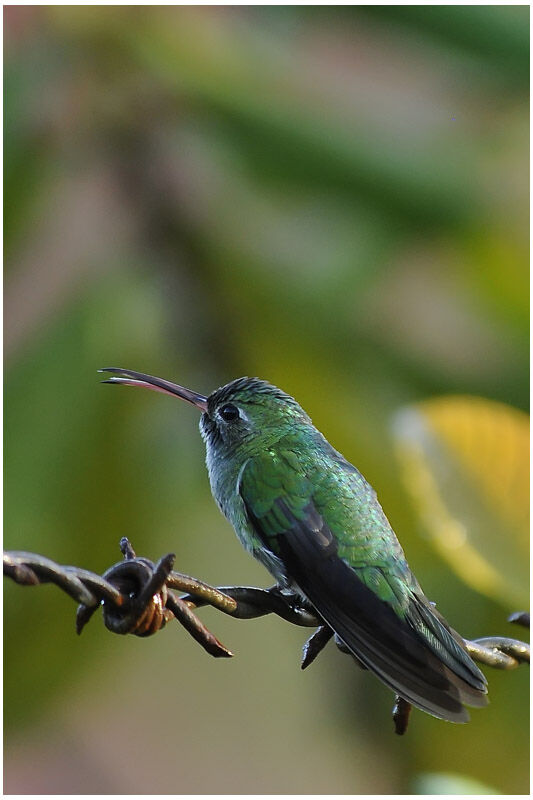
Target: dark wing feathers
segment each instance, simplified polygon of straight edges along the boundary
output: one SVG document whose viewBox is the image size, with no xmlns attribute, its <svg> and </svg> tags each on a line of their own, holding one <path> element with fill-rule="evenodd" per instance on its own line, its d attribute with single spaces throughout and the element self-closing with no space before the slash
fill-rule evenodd
<svg viewBox="0 0 533 800">
<path fill-rule="evenodd" d="M 468 714 L 462 703 L 481 707 L 487 703 L 485 679 L 442 618 L 432 608 L 426 598 L 413 594 L 403 619 L 359 579 L 355 570 L 338 556 L 335 537 L 311 500 L 298 517 L 282 498 L 275 499 L 276 535 L 266 519 L 269 515 L 256 516 L 252 506 L 243 497 L 247 513 L 255 531 L 266 547 L 282 559 L 290 576 L 324 619 L 359 659 L 396 693 L 423 710 L 440 718 L 461 722 L 468 720 Z M 286 526 L 279 526 L 280 519 L 285 520 Z"/>
<path fill-rule="evenodd" d="M 446 622 L 438 612 L 428 604 L 427 598 L 414 595 L 409 608 L 408 618 L 412 627 L 420 633 L 430 648 L 442 662 L 477 691 L 485 691 L 486 681 L 483 675 L 466 652 L 461 643 L 461 639 L 458 634 L 450 629 Z M 471 702 L 465 698 L 465 702 Z"/>
</svg>

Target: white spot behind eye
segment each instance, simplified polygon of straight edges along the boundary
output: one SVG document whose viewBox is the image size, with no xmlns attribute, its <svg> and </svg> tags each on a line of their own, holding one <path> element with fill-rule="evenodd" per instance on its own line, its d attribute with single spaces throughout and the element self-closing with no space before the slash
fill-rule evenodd
<svg viewBox="0 0 533 800">
<path fill-rule="evenodd" d="M 240 419 L 246 422 L 249 422 L 250 420 L 249 418 L 242 408 L 243 407 L 239 407 L 239 413 Z"/>
</svg>

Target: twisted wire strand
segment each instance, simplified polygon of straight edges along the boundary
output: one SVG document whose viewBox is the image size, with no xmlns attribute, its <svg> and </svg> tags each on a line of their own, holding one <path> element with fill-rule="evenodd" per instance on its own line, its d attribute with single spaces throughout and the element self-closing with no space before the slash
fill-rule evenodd
<svg viewBox="0 0 533 800">
<path fill-rule="evenodd" d="M 253 619 L 272 613 L 295 625 L 317 628 L 304 644 L 301 668 L 309 666 L 332 638 L 341 652 L 349 652 L 343 643 L 302 598 L 274 586 L 268 589 L 245 586 L 214 587 L 195 578 L 173 570 L 175 555 L 169 552 L 156 562 L 137 556 L 129 540 L 124 536 L 119 542 L 123 560 L 113 565 L 101 575 L 82 568 L 61 565 L 41 555 L 22 551 L 8 551 L 3 554 L 4 574 L 20 585 L 31 586 L 52 582 L 77 602 L 76 628 L 78 635 L 101 606 L 105 626 L 113 633 L 124 635 L 128 633 L 143 637 L 153 635 L 174 618 L 213 657 L 230 657 L 234 654 L 212 634 L 193 611 L 209 605 L 237 619 Z M 475 661 L 494 668 L 508 670 L 530 661 L 530 645 L 517 639 L 494 636 L 463 641 L 468 652 Z M 411 705 L 397 695 L 393 709 L 393 720 L 396 733 L 402 735 L 407 729 Z M 516 612 L 508 618 L 509 622 L 530 628 L 529 612 Z M 359 666 L 365 667 L 350 653 Z"/>
</svg>

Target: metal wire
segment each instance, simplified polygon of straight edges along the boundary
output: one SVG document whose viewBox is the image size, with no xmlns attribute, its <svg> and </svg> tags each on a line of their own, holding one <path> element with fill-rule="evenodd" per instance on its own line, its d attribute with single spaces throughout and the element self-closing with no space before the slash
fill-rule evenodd
<svg viewBox="0 0 533 800">
<path fill-rule="evenodd" d="M 175 618 L 209 654 L 215 657 L 230 657 L 234 654 L 210 632 L 194 612 L 198 608 L 209 605 L 237 619 L 253 619 L 272 613 L 295 625 L 317 628 L 304 645 L 301 668 L 309 666 L 332 638 L 339 649 L 350 654 L 359 666 L 365 667 L 301 597 L 274 586 L 269 589 L 238 586 L 213 587 L 193 577 L 172 570 L 176 556 L 170 552 L 156 562 L 137 556 L 129 540 L 125 537 L 119 541 L 123 560 L 113 565 L 101 575 L 74 566 L 62 566 L 41 555 L 20 551 L 3 552 L 4 574 L 20 585 L 31 586 L 46 583 L 54 584 L 79 603 L 76 615 L 76 630 L 79 635 L 98 608 L 102 608 L 104 624 L 113 633 L 124 635 L 129 633 L 143 638 L 154 634 Z M 530 661 L 530 645 L 519 640 L 503 637 L 486 637 L 473 640 L 464 640 L 465 647 L 475 661 L 494 668 L 508 670 Z M 393 719 L 396 733 L 401 735 L 406 732 L 411 706 L 407 701 L 397 695 L 393 709 Z M 507 621 L 526 627 L 530 624 L 529 612 L 515 612 Z"/>
</svg>

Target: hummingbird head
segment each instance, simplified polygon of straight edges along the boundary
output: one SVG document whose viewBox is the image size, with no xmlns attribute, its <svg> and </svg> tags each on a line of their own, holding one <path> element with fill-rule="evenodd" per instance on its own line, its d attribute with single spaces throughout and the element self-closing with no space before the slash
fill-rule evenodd
<svg viewBox="0 0 533 800">
<path fill-rule="evenodd" d="M 203 414 L 200 424 L 200 430 L 208 448 L 219 449 L 232 449 L 249 440 L 260 441 L 263 446 L 278 438 L 289 426 L 311 424 L 310 418 L 292 397 L 268 382 L 255 378 L 241 377 L 212 392 L 207 399 L 207 413 Z"/>
<path fill-rule="evenodd" d="M 140 386 L 179 397 L 195 406 L 203 412 L 200 423 L 201 434 L 209 451 L 232 451 L 249 440 L 259 441 L 264 445 L 276 440 L 288 429 L 298 425 L 312 425 L 310 418 L 292 397 L 276 387 L 263 380 L 245 377 L 237 379 L 217 389 L 207 397 L 191 390 L 160 378 L 137 372 L 118 368 L 103 368 L 101 372 L 116 373 L 104 383 Z"/>
</svg>

